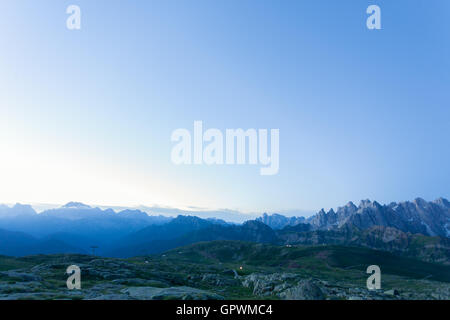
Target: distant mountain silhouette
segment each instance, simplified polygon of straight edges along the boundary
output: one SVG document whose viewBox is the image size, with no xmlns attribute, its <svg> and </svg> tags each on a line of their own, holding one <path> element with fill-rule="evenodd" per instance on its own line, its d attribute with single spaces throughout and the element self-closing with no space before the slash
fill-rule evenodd
<svg viewBox="0 0 450 320">
<path fill-rule="evenodd" d="M 165 233 L 157 232 L 153 233 L 147 237 L 141 237 L 143 234 L 139 232 L 139 238 L 132 234 L 128 237 L 131 242 L 126 243 L 121 247 L 107 254 L 114 257 L 128 257 L 158 253 L 181 246 L 198 242 L 220 240 L 237 240 L 264 243 L 272 243 L 277 241 L 277 237 L 274 231 L 266 225 L 258 221 L 248 221 L 241 225 L 232 225 L 216 224 L 208 221 L 193 217 L 186 218 L 181 216 L 164 226 L 152 228 L 146 228 L 145 233 L 149 235 L 151 229 L 162 229 L 166 231 L 170 230 L 170 237 Z M 140 241 L 135 241 L 136 237 Z"/>
<path fill-rule="evenodd" d="M 450 260 L 450 202 L 443 198 L 429 202 L 417 197 L 416 200 L 382 205 L 375 201 L 364 200 L 357 206 L 350 202 L 345 206 L 326 212 L 322 209 L 315 215 L 307 219 L 300 217 L 286 217 L 279 214 L 265 215 L 255 220 L 250 220 L 242 224 L 230 224 L 223 220 L 214 218 L 204 219 L 194 216 L 179 216 L 175 218 L 159 216 L 151 216 L 139 210 L 125 210 L 118 212 L 108 209 L 94 208 L 78 202 L 71 202 L 59 208 L 48 210 L 38 214 L 30 206 L 17 204 L 11 207 L 0 204 L 0 254 L 11 255 L 24 255 L 40 253 L 90 252 L 90 246 L 100 247 L 95 251 L 99 255 L 121 257 L 127 257 L 157 253 L 192 243 L 217 240 L 236 240 L 283 245 L 310 245 L 337 244 L 368 247 L 397 253 L 430 261 L 446 263 Z"/>
<path fill-rule="evenodd" d="M 11 208 L 6 206 L 0 206 L 0 228 L 6 230 L 25 233 L 38 239 L 53 239 L 53 241 L 61 241 L 84 251 L 89 252 L 90 246 L 95 245 L 101 247 L 96 251 L 101 254 L 109 250 L 112 244 L 126 235 L 144 228 L 151 225 L 168 223 L 172 218 L 160 216 L 149 216 L 144 212 L 137 210 L 125 210 L 117 213 L 110 209 L 104 210 L 97 208 L 93 208 L 84 204 L 75 202 L 71 202 L 57 209 L 46 210 L 38 215 L 31 207 L 17 204 Z"/>
<path fill-rule="evenodd" d="M 0 255 L 17 256 L 21 256 L 39 254 L 71 253 L 87 253 L 84 250 L 74 247 L 56 239 L 45 239 L 39 240 L 27 234 L 19 232 L 13 232 L 0 229 Z"/>
<path fill-rule="evenodd" d="M 303 217 L 286 217 L 280 214 L 276 214 L 269 215 L 265 213 L 260 217 L 256 219 L 256 220 L 261 222 L 271 227 L 271 228 L 275 230 L 277 229 L 281 229 L 287 226 L 294 226 L 301 223 L 305 222 L 306 219 Z"/>
<path fill-rule="evenodd" d="M 9 207 L 5 205 L 1 204 L 0 205 L 0 218 L 17 217 L 25 217 L 29 216 L 36 215 L 35 211 L 32 207 L 28 205 L 16 204 L 12 207 Z"/>
</svg>

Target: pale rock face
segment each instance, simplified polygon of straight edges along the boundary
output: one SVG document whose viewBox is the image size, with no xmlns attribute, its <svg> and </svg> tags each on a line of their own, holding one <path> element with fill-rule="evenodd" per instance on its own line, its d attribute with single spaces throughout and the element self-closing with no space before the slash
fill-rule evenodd
<svg viewBox="0 0 450 320">
<path fill-rule="evenodd" d="M 428 202 L 420 197 L 414 200 L 397 203 L 393 202 L 388 205 L 382 205 L 376 201 L 362 200 L 358 206 L 351 202 L 342 207 L 339 207 L 336 212 L 331 208 L 327 213 L 323 208 L 315 215 L 307 219 L 300 217 L 294 217 L 288 218 L 278 214 L 269 215 L 265 214 L 256 220 L 265 224 L 276 230 L 284 228 L 288 226 L 294 226 L 302 224 L 309 224 L 312 230 L 333 230 L 345 227 L 354 227 L 364 230 L 376 226 L 395 228 L 401 231 L 416 234 L 421 234 L 432 236 L 450 237 L 450 203 L 447 199 L 441 198 Z"/>
<path fill-rule="evenodd" d="M 448 200 L 441 197 L 442 198 L 439 198 L 432 202 L 439 206 L 445 209 L 446 207 L 446 209 L 450 209 L 450 202 Z"/>
<path fill-rule="evenodd" d="M 283 227 L 290 226 L 294 226 L 304 222 L 306 218 L 302 217 L 286 217 L 282 215 L 276 213 L 271 215 L 265 213 L 260 217 L 256 219 L 256 220 L 265 224 L 275 230 L 285 228 Z"/>
<path fill-rule="evenodd" d="M 325 296 L 319 286 L 316 285 L 313 281 L 309 280 L 303 280 L 298 283 L 298 285 L 284 291 L 280 296 L 282 298 L 288 300 L 324 300 Z"/>
<path fill-rule="evenodd" d="M 450 202 L 442 197 L 429 203 L 420 197 L 411 202 L 392 203 L 388 205 L 382 205 L 375 201 L 363 200 L 357 208 L 351 201 L 346 206 L 338 208 L 336 212 L 333 210 L 326 212 L 323 209 L 314 216 L 305 221 L 312 225 L 313 229 L 318 230 L 328 230 L 338 228 L 345 226 L 352 226 L 362 229 L 366 229 L 376 226 L 392 227 L 404 232 L 419 233 L 426 235 L 433 236 L 449 237 L 450 213 Z"/>
</svg>

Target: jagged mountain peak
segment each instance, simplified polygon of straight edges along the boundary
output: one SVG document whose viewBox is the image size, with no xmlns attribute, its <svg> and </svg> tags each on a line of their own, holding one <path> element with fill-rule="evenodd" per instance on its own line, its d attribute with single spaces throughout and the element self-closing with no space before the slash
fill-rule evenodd
<svg viewBox="0 0 450 320">
<path fill-rule="evenodd" d="M 358 210 L 358 208 L 354 203 L 350 201 L 346 205 L 342 207 L 338 207 L 337 211 L 336 213 L 341 216 L 347 216 L 354 213 Z"/>
<path fill-rule="evenodd" d="M 358 208 L 358 212 L 360 213 L 364 212 L 364 210 L 368 209 L 373 210 L 377 210 L 381 208 L 382 206 L 381 204 L 376 201 L 372 201 L 368 199 L 364 200 L 361 200 L 360 204 Z"/>
<path fill-rule="evenodd" d="M 35 210 L 29 205 L 25 205 L 18 203 L 15 204 L 15 205 L 11 207 L 4 205 L 0 205 L 0 217 L 11 217 L 28 216 L 35 215 L 37 214 Z"/>
<path fill-rule="evenodd" d="M 363 200 L 361 200 L 359 205 L 358 208 L 358 209 L 362 209 L 371 208 L 375 205 L 374 204 L 371 200 L 367 199 Z"/>
<path fill-rule="evenodd" d="M 36 212 L 32 207 L 31 205 L 25 205 L 18 203 L 16 203 L 12 208 L 13 210 L 20 211 L 21 214 L 36 214 Z"/>
<path fill-rule="evenodd" d="M 196 222 L 207 221 L 204 219 L 200 218 L 196 216 L 183 215 L 179 215 L 171 222 L 184 222 L 182 223 L 189 222 Z"/>
<path fill-rule="evenodd" d="M 350 203 L 343 207 L 339 207 L 336 213 L 332 210 L 327 213 L 322 209 L 314 216 L 307 220 L 315 230 L 328 230 L 350 226 L 362 229 L 366 229 L 375 226 L 382 226 L 395 228 L 404 232 L 419 233 L 426 235 L 448 237 L 450 233 L 447 228 L 450 224 L 450 204 L 445 198 L 440 198 L 432 202 L 428 202 L 421 198 L 418 198 L 410 202 L 392 203 L 388 205 L 382 205 L 376 201 L 366 200 L 362 200 L 358 208 Z"/>
<path fill-rule="evenodd" d="M 79 209 L 90 209 L 92 208 L 88 205 L 84 204 L 80 202 L 68 202 L 68 203 L 62 206 L 61 208 Z"/>
<path fill-rule="evenodd" d="M 347 208 L 351 208 L 356 210 L 357 208 L 355 204 L 351 201 L 350 201 L 344 206 Z"/>
<path fill-rule="evenodd" d="M 265 213 L 260 217 L 255 220 L 263 223 L 269 226 L 273 229 L 281 229 L 287 226 L 294 226 L 298 224 L 302 223 L 306 220 L 305 219 L 304 217 L 287 217 L 283 215 L 276 213 L 270 215 L 266 213 Z"/>
<path fill-rule="evenodd" d="M 433 203 L 441 207 L 450 209 L 450 202 L 446 199 L 442 197 L 439 198 L 433 201 Z"/>
<path fill-rule="evenodd" d="M 249 220 L 245 222 L 244 221 L 243 226 L 249 228 L 255 228 L 253 229 L 260 228 L 267 228 L 268 226 L 262 222 L 255 220 Z"/>
<path fill-rule="evenodd" d="M 412 202 L 418 207 L 425 207 L 429 205 L 429 203 L 425 200 L 422 198 L 419 197 L 417 198 Z"/>
</svg>

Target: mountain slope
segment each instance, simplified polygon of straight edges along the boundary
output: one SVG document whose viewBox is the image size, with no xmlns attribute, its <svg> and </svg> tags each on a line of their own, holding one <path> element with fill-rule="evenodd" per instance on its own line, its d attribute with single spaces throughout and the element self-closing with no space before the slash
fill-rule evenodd
<svg viewBox="0 0 450 320">
<path fill-rule="evenodd" d="M 142 238 L 139 237 L 140 244 L 135 242 L 119 248 L 109 253 L 110 256 L 117 257 L 128 257 L 158 253 L 192 243 L 217 240 L 238 240 L 265 243 L 272 243 L 277 241 L 277 237 L 274 231 L 266 225 L 257 221 L 249 221 L 241 225 L 232 225 L 214 224 L 204 220 L 203 222 L 197 221 L 197 228 L 183 234 L 178 233 L 179 236 L 168 238 L 169 234 L 165 234 L 165 237 L 157 239 L 158 235 L 162 236 L 160 233 L 149 236 L 147 241 L 142 242 Z M 173 221 L 167 225 L 163 230 L 168 230 Z M 147 228 L 144 233 L 148 235 L 149 229 Z M 171 231 L 170 236 L 177 234 Z M 188 230 L 184 227 L 183 231 Z M 130 236 L 132 240 L 135 237 Z M 187 217 L 181 217 L 184 219 Z M 202 228 L 199 227 L 201 224 Z"/>
<path fill-rule="evenodd" d="M 332 209 L 326 213 L 323 209 L 318 213 L 306 221 L 312 225 L 313 229 L 320 230 L 327 230 L 340 228 L 346 225 L 356 227 L 360 229 L 366 229 L 376 226 L 381 226 L 395 228 L 404 232 L 418 233 L 430 236 L 450 237 L 450 204 L 445 198 L 440 198 L 432 202 L 428 202 L 420 198 L 418 198 L 411 202 L 392 203 L 388 205 L 382 205 L 375 201 L 363 200 L 357 208 L 353 203 L 349 202 L 346 206 L 338 208 L 336 212 Z"/>
<path fill-rule="evenodd" d="M 49 239 L 39 240 L 27 234 L 19 232 L 13 232 L 0 229 L 0 255 L 15 256 L 22 256 L 38 254 L 72 253 L 86 253 L 84 250 L 77 248 L 66 243 L 55 239 Z"/>
<path fill-rule="evenodd" d="M 387 251 L 398 255 L 415 258 L 420 260 L 450 265 L 450 239 L 442 237 L 433 237 L 416 234 L 406 233 L 394 228 L 377 226 L 364 230 L 349 226 L 345 226 L 341 228 L 330 230 L 320 230 L 301 232 L 294 232 L 288 228 L 278 231 L 277 234 L 281 243 L 292 245 L 339 245 L 364 247 L 379 250 Z"/>
<path fill-rule="evenodd" d="M 286 217 L 282 215 L 278 214 L 275 214 L 269 215 L 265 213 L 260 217 L 255 220 L 261 222 L 275 230 L 285 228 L 283 227 L 290 226 L 294 226 L 301 223 L 305 222 L 305 218 L 303 217 Z"/>
<path fill-rule="evenodd" d="M 0 228 L 6 230 L 25 233 L 37 238 L 43 239 L 52 238 L 53 241 L 60 241 L 66 243 L 72 247 L 81 247 L 83 252 L 89 252 L 91 245 L 99 246 L 98 253 L 102 254 L 111 248 L 114 243 L 123 237 L 151 225 L 167 223 L 171 218 L 159 216 L 150 216 L 143 212 L 138 210 L 125 210 L 117 213 L 110 209 L 105 210 L 90 207 L 81 203 L 71 202 L 59 208 L 48 210 L 38 214 L 29 206 L 25 206 L 17 204 L 14 207 L 0 206 Z"/>
<path fill-rule="evenodd" d="M 165 253 L 167 258 L 189 261 L 199 261 L 213 265 L 225 263 L 255 267 L 275 268 L 279 269 L 288 268 L 292 270 L 316 269 L 316 271 L 332 272 L 334 268 L 346 270 L 359 270 L 365 274 L 367 266 L 375 264 L 380 266 L 382 273 L 419 279 L 427 277 L 439 281 L 450 282 L 450 266 L 425 262 L 405 257 L 399 257 L 388 252 L 364 248 L 331 245 L 312 247 L 307 246 L 291 247 L 279 246 L 236 241 L 214 241 L 210 242 L 199 243 L 184 247 Z"/>
</svg>

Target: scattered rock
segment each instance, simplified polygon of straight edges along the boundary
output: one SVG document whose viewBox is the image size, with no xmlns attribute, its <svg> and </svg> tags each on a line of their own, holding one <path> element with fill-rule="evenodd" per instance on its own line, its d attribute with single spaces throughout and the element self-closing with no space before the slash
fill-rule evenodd
<svg viewBox="0 0 450 320">
<path fill-rule="evenodd" d="M 25 273 L 13 271 L 8 271 L 4 272 L 0 272 L 0 275 L 2 275 L 6 276 L 10 278 L 18 279 L 18 280 L 23 282 L 34 281 L 42 281 L 42 279 L 40 276 L 30 273 Z"/>
<path fill-rule="evenodd" d="M 180 287 L 159 288 L 153 287 L 132 287 L 124 289 L 121 292 L 129 295 L 131 298 L 141 300 L 221 300 L 225 299 L 222 296 L 206 291 L 194 288 L 182 286 Z"/>
<path fill-rule="evenodd" d="M 218 286 L 236 286 L 240 284 L 240 281 L 236 279 L 231 279 L 227 277 L 222 276 L 215 274 L 204 274 L 202 278 L 201 279 L 202 282 L 205 282 L 211 285 Z"/>
<path fill-rule="evenodd" d="M 280 297 L 286 300 L 324 300 L 325 296 L 319 286 L 316 285 L 313 281 L 309 280 L 304 280 L 299 282 L 297 286 L 288 289 L 280 293 Z"/>
<path fill-rule="evenodd" d="M 390 289 L 392 290 L 385 291 L 384 294 L 394 296 L 398 296 L 400 294 L 398 290 L 394 289 Z"/>
</svg>

